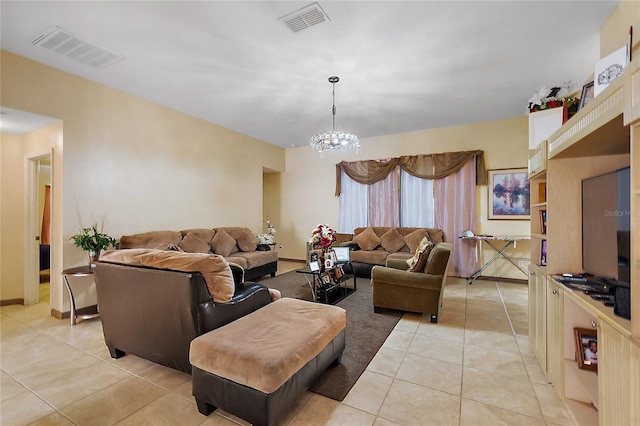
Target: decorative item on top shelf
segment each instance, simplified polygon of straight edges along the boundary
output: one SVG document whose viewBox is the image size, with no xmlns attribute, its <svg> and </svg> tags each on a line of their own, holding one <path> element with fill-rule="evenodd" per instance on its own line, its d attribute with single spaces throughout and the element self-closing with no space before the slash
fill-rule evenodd
<svg viewBox="0 0 640 426">
<path fill-rule="evenodd" d="M 579 103 L 580 99 L 575 96 L 569 95 L 569 91 L 573 85 L 571 81 L 563 83 L 562 87 L 553 87 L 549 90 L 544 86 L 531 97 L 528 101 L 528 112 L 532 113 L 553 108 L 566 107 L 567 118 L 564 121 L 574 115 L 578 110 Z"/>
<path fill-rule="evenodd" d="M 580 328 L 574 328 L 576 351 L 576 359 L 579 368 L 597 372 L 598 362 L 597 331 L 595 330 Z"/>
<path fill-rule="evenodd" d="M 489 170 L 488 175 L 489 194 L 488 198 L 489 202 L 489 219 L 517 219 L 526 220 L 530 219 L 530 183 L 527 168 L 515 169 Z"/>
<path fill-rule="evenodd" d="M 116 245 L 116 240 L 110 236 L 102 232 L 103 231 L 102 226 L 99 232 L 97 228 L 97 224 L 93 224 L 91 227 L 81 228 L 80 233 L 72 236 L 70 238 L 73 242 L 75 246 L 80 247 L 83 251 L 87 251 L 89 256 L 89 265 L 92 266 L 99 258 L 101 251 Z"/>
<path fill-rule="evenodd" d="M 594 83 L 594 97 L 597 96 L 622 74 L 628 60 L 627 51 L 627 46 L 625 45 L 598 61 L 595 66 Z"/>
<path fill-rule="evenodd" d="M 594 81 L 591 81 L 591 82 L 584 85 L 583 87 L 581 96 L 579 104 L 578 110 L 580 110 L 594 99 Z"/>
</svg>

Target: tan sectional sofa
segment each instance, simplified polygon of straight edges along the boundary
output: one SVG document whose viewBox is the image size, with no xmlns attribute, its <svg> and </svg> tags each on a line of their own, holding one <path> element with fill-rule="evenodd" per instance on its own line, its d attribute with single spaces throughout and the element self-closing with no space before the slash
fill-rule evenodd
<svg viewBox="0 0 640 426">
<path fill-rule="evenodd" d="M 351 251 L 351 259 L 356 275 L 369 277 L 373 266 L 378 265 L 385 266 L 388 259 L 399 259 L 406 260 L 411 258 L 424 236 L 428 234 L 432 241 L 436 243 L 444 241 L 443 231 L 439 229 L 411 227 L 359 227 L 354 230 L 352 242 L 342 244 L 354 245 L 355 250 Z"/>
<path fill-rule="evenodd" d="M 138 234 L 122 236 L 119 241 L 118 249 L 146 248 L 166 250 L 173 250 L 197 253 L 214 253 L 222 256 L 230 263 L 235 264 L 244 269 L 244 281 L 249 281 L 268 274 L 275 277 L 277 270 L 278 252 L 271 250 L 257 250 L 260 242 L 248 227 L 221 227 L 210 229 L 203 228 L 189 229 L 178 231 L 152 231 Z"/>
</svg>

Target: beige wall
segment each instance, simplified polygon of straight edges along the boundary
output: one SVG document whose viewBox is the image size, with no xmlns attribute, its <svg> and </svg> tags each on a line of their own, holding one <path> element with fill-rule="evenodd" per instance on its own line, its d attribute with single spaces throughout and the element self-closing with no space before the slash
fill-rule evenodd
<svg viewBox="0 0 640 426">
<path fill-rule="evenodd" d="M 640 1 L 635 0 L 631 1 L 621 1 L 604 23 L 600 32 L 600 53 L 602 58 L 630 42 L 628 32 L 630 25 L 635 29 L 633 39 L 634 43 L 633 58 L 637 59 L 640 54 Z"/>
<path fill-rule="evenodd" d="M 2 50 L 2 105 L 9 107 L 62 119 L 64 127 L 64 159 L 54 157 L 54 187 L 57 173 L 62 181 L 58 192 L 62 201 L 54 206 L 54 217 L 61 218 L 61 237 L 52 242 L 52 252 L 62 252 L 58 265 L 54 260 L 52 269 L 52 309 L 68 310 L 68 302 L 62 296 L 61 280 L 54 281 L 62 268 L 81 265 L 87 256 L 69 242 L 69 237 L 77 231 L 79 225 L 76 210 L 76 202 L 83 224 L 106 218 L 106 231 L 116 237 L 129 233 L 151 230 L 240 225 L 250 226 L 263 219 L 262 175 L 264 167 L 276 171 L 284 170 L 284 149 L 72 75 Z M 12 283 L 11 292 L 18 294 L 21 283 Z"/>
<path fill-rule="evenodd" d="M 319 223 L 327 223 L 337 228 L 339 205 L 338 198 L 334 196 L 335 182 L 335 164 L 339 162 L 394 157 L 405 155 L 471 150 L 484 150 L 487 169 L 494 169 L 527 167 L 528 144 L 528 121 L 525 115 L 521 118 L 473 124 L 392 135 L 374 138 L 362 139 L 360 152 L 350 151 L 327 152 L 321 160 L 319 154 L 310 148 L 290 148 L 286 150 L 286 172 L 282 173 L 281 188 L 281 224 L 282 234 L 278 236 L 278 242 L 284 246 L 280 253 L 281 257 L 305 259 L 304 245 L 314 227 Z M 478 214 L 484 220 L 478 223 L 478 232 L 497 235 L 529 235 L 529 221 L 500 220 L 487 221 L 487 186 L 479 186 L 476 191 Z M 485 275 L 525 277 L 507 262 L 499 261 L 497 267 L 486 270 Z M 514 256 L 529 261 L 529 243 L 523 243 L 510 253 Z M 484 256 L 492 254 L 487 251 Z"/>
</svg>

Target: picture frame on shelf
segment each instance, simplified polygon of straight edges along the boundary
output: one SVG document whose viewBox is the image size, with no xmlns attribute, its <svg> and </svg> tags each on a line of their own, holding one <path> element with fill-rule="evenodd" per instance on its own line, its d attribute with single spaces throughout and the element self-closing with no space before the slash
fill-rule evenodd
<svg viewBox="0 0 640 426">
<path fill-rule="evenodd" d="M 540 248 L 539 265 L 542 266 L 547 266 L 547 241 L 548 240 L 544 239 L 541 241 Z"/>
<path fill-rule="evenodd" d="M 627 64 L 627 44 L 614 51 L 597 62 L 595 66 L 594 81 L 594 97 L 599 95 L 604 90 L 614 81 L 623 74 L 623 70 Z"/>
<path fill-rule="evenodd" d="M 312 272 L 319 272 L 320 270 L 320 266 L 318 261 L 310 261 L 309 265 L 311 273 Z"/>
<path fill-rule="evenodd" d="M 591 81 L 591 82 L 584 85 L 582 89 L 582 92 L 578 108 L 578 110 L 580 110 L 594 99 L 594 81 Z"/>
<path fill-rule="evenodd" d="M 592 371 L 597 372 L 598 368 L 598 361 L 597 346 L 598 342 L 597 335 L 597 331 L 592 329 L 579 328 L 575 327 L 574 330 L 576 354 L 576 359 L 579 368 Z"/>
<path fill-rule="evenodd" d="M 541 234 L 546 234 L 547 232 L 547 210 L 543 209 L 539 211 L 540 219 L 540 230 Z"/>
<path fill-rule="evenodd" d="M 488 171 L 488 193 L 489 209 L 488 219 L 493 220 L 513 219 L 520 220 L 530 220 L 530 185 L 527 168 L 514 168 L 512 169 L 497 169 Z"/>
</svg>

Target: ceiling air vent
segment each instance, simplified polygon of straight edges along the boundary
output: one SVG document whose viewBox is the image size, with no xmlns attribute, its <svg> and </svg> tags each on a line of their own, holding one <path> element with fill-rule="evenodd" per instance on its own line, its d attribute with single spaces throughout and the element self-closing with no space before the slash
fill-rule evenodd
<svg viewBox="0 0 640 426">
<path fill-rule="evenodd" d="M 81 39 L 74 35 L 69 31 L 56 26 L 46 31 L 32 42 L 34 46 L 38 45 L 42 47 L 56 52 L 74 60 L 96 68 L 100 69 L 125 59 L 125 57 L 100 46 L 94 44 Z"/>
<path fill-rule="evenodd" d="M 318 3 L 314 2 L 302 8 L 281 17 L 277 19 L 282 22 L 294 32 L 297 32 L 314 25 L 330 20 L 324 11 Z"/>
</svg>

